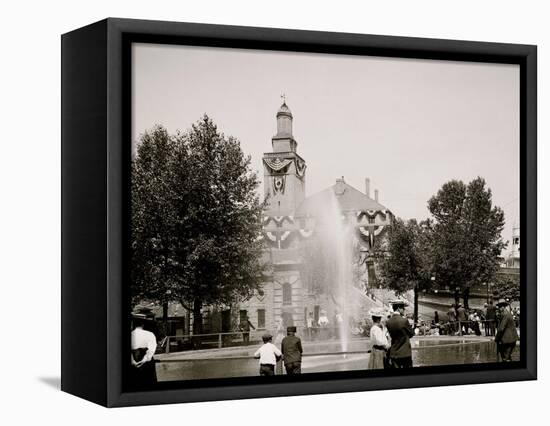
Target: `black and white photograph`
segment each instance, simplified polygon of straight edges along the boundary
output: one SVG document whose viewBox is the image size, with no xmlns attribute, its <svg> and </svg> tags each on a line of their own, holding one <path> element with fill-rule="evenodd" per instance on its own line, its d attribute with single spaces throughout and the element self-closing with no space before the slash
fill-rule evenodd
<svg viewBox="0 0 550 426">
<path fill-rule="evenodd" d="M 516 364 L 522 360 L 520 341 L 520 65 L 514 64 L 369 56 L 134 42 L 131 47 L 131 151 L 129 235 L 130 256 L 128 318 L 130 382 L 136 389 L 153 389 L 158 383 L 261 376 L 262 381 L 276 380 L 268 376 L 291 376 L 333 372 L 362 372 L 364 377 L 439 366 Z"/>
<path fill-rule="evenodd" d="M 550 73 L 550 28 L 544 1 L 390 1 L 208 0 L 194 1 L 97 0 L 90 2 L 28 0 L 3 4 L 2 47 L 2 256 L 2 424 L 104 426 L 129 424 L 163 426 L 342 426 L 357 422 L 375 426 L 543 425 L 550 381 L 547 303 L 550 299 L 549 239 L 550 195 L 550 92 L 545 80 Z"/>
</svg>

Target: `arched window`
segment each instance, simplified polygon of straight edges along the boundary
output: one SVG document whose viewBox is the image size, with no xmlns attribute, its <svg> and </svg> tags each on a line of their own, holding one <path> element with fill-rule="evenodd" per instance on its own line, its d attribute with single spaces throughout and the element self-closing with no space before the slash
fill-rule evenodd
<svg viewBox="0 0 550 426">
<path fill-rule="evenodd" d="M 291 284 L 287 282 L 282 285 L 283 299 L 283 305 L 291 305 L 292 303 L 292 286 Z"/>
</svg>

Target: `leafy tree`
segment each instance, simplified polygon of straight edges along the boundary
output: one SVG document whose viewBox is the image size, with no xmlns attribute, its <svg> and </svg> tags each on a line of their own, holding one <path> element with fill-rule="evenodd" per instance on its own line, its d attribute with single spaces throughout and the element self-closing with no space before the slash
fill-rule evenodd
<svg viewBox="0 0 550 426">
<path fill-rule="evenodd" d="M 465 307 L 468 308 L 469 290 L 473 284 L 491 281 L 499 267 L 499 261 L 498 257 L 506 245 L 500 236 L 504 226 L 504 213 L 500 208 L 492 205 L 492 192 L 486 185 L 485 180 L 479 176 L 467 185 L 461 181 L 453 180 L 445 183 L 435 196 L 428 201 L 428 207 L 434 219 L 433 234 L 434 271 L 439 283 L 444 283 L 454 290 L 457 301 L 460 293 L 463 297 Z"/>
<path fill-rule="evenodd" d="M 397 217 L 388 231 L 387 238 L 387 255 L 383 258 L 381 266 L 381 277 L 384 285 L 398 294 L 402 294 L 410 290 L 414 290 L 414 321 L 418 321 L 418 296 L 420 291 L 429 289 L 432 284 L 431 275 L 431 264 L 432 254 L 430 242 L 431 238 L 431 223 L 427 221 L 420 223 L 413 219 L 405 222 Z"/>
<path fill-rule="evenodd" d="M 503 274 L 496 274 L 492 284 L 493 293 L 493 297 L 497 300 L 501 298 L 508 299 L 512 301 L 520 301 L 520 286 L 519 275 Z"/>
<path fill-rule="evenodd" d="M 267 266 L 263 260 L 263 243 L 258 237 L 261 233 L 262 205 L 256 192 L 259 183 L 257 175 L 250 169 L 250 158 L 243 154 L 238 140 L 221 134 L 212 120 L 205 114 L 188 132 L 171 135 L 161 126 L 157 126 L 141 136 L 136 155 L 132 165 L 132 297 L 136 300 L 146 299 L 162 301 L 176 300 L 193 313 L 193 333 L 202 333 L 202 307 L 213 304 L 229 304 L 249 298 L 260 285 Z"/>
<path fill-rule="evenodd" d="M 157 126 L 141 136 L 136 158 L 132 161 L 131 192 L 132 203 L 131 209 L 132 257 L 132 301 L 137 302 L 145 298 L 165 302 L 169 300 L 170 287 L 175 283 L 171 267 L 171 250 L 175 238 L 172 202 L 172 171 L 174 167 L 174 154 L 176 147 L 175 141 L 162 126 Z"/>
</svg>

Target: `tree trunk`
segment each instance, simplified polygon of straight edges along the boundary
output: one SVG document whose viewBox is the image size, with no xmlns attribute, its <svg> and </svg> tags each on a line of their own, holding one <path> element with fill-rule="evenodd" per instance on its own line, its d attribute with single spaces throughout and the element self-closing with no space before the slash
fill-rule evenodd
<svg viewBox="0 0 550 426">
<path fill-rule="evenodd" d="M 166 301 L 164 302 L 163 303 L 163 330 L 164 336 L 168 336 L 169 335 L 168 324 L 168 302 Z"/>
<path fill-rule="evenodd" d="M 186 310 L 184 324 L 184 334 L 191 334 L 191 312 L 189 308 L 185 308 Z"/>
<path fill-rule="evenodd" d="M 468 287 L 464 289 L 463 293 L 463 297 L 464 307 L 465 309 L 469 309 L 469 298 L 470 288 Z"/>
<path fill-rule="evenodd" d="M 415 284 L 414 289 L 414 311 L 413 316 L 415 327 L 418 322 L 418 307 L 419 291 L 418 284 Z"/>
<path fill-rule="evenodd" d="M 202 303 L 199 299 L 195 299 L 193 305 L 193 346 L 196 350 L 200 348 L 200 343 L 201 337 L 196 335 L 201 335 L 203 330 L 202 325 L 202 315 L 201 311 L 202 307 Z"/>
<path fill-rule="evenodd" d="M 454 294 L 455 306 L 455 310 L 457 306 L 458 308 L 458 306 L 460 302 L 460 288 L 456 286 Z"/>
</svg>

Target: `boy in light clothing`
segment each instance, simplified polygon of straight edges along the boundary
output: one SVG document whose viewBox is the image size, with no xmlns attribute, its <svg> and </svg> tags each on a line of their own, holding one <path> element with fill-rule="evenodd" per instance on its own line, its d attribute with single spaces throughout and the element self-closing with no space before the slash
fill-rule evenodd
<svg viewBox="0 0 550 426">
<path fill-rule="evenodd" d="M 273 337 L 269 334 L 264 334 L 262 337 L 264 344 L 255 352 L 254 357 L 259 358 L 260 370 L 260 376 L 273 376 L 275 373 L 275 366 L 277 361 L 281 359 L 282 355 L 281 351 L 277 347 L 271 343 Z"/>
</svg>

